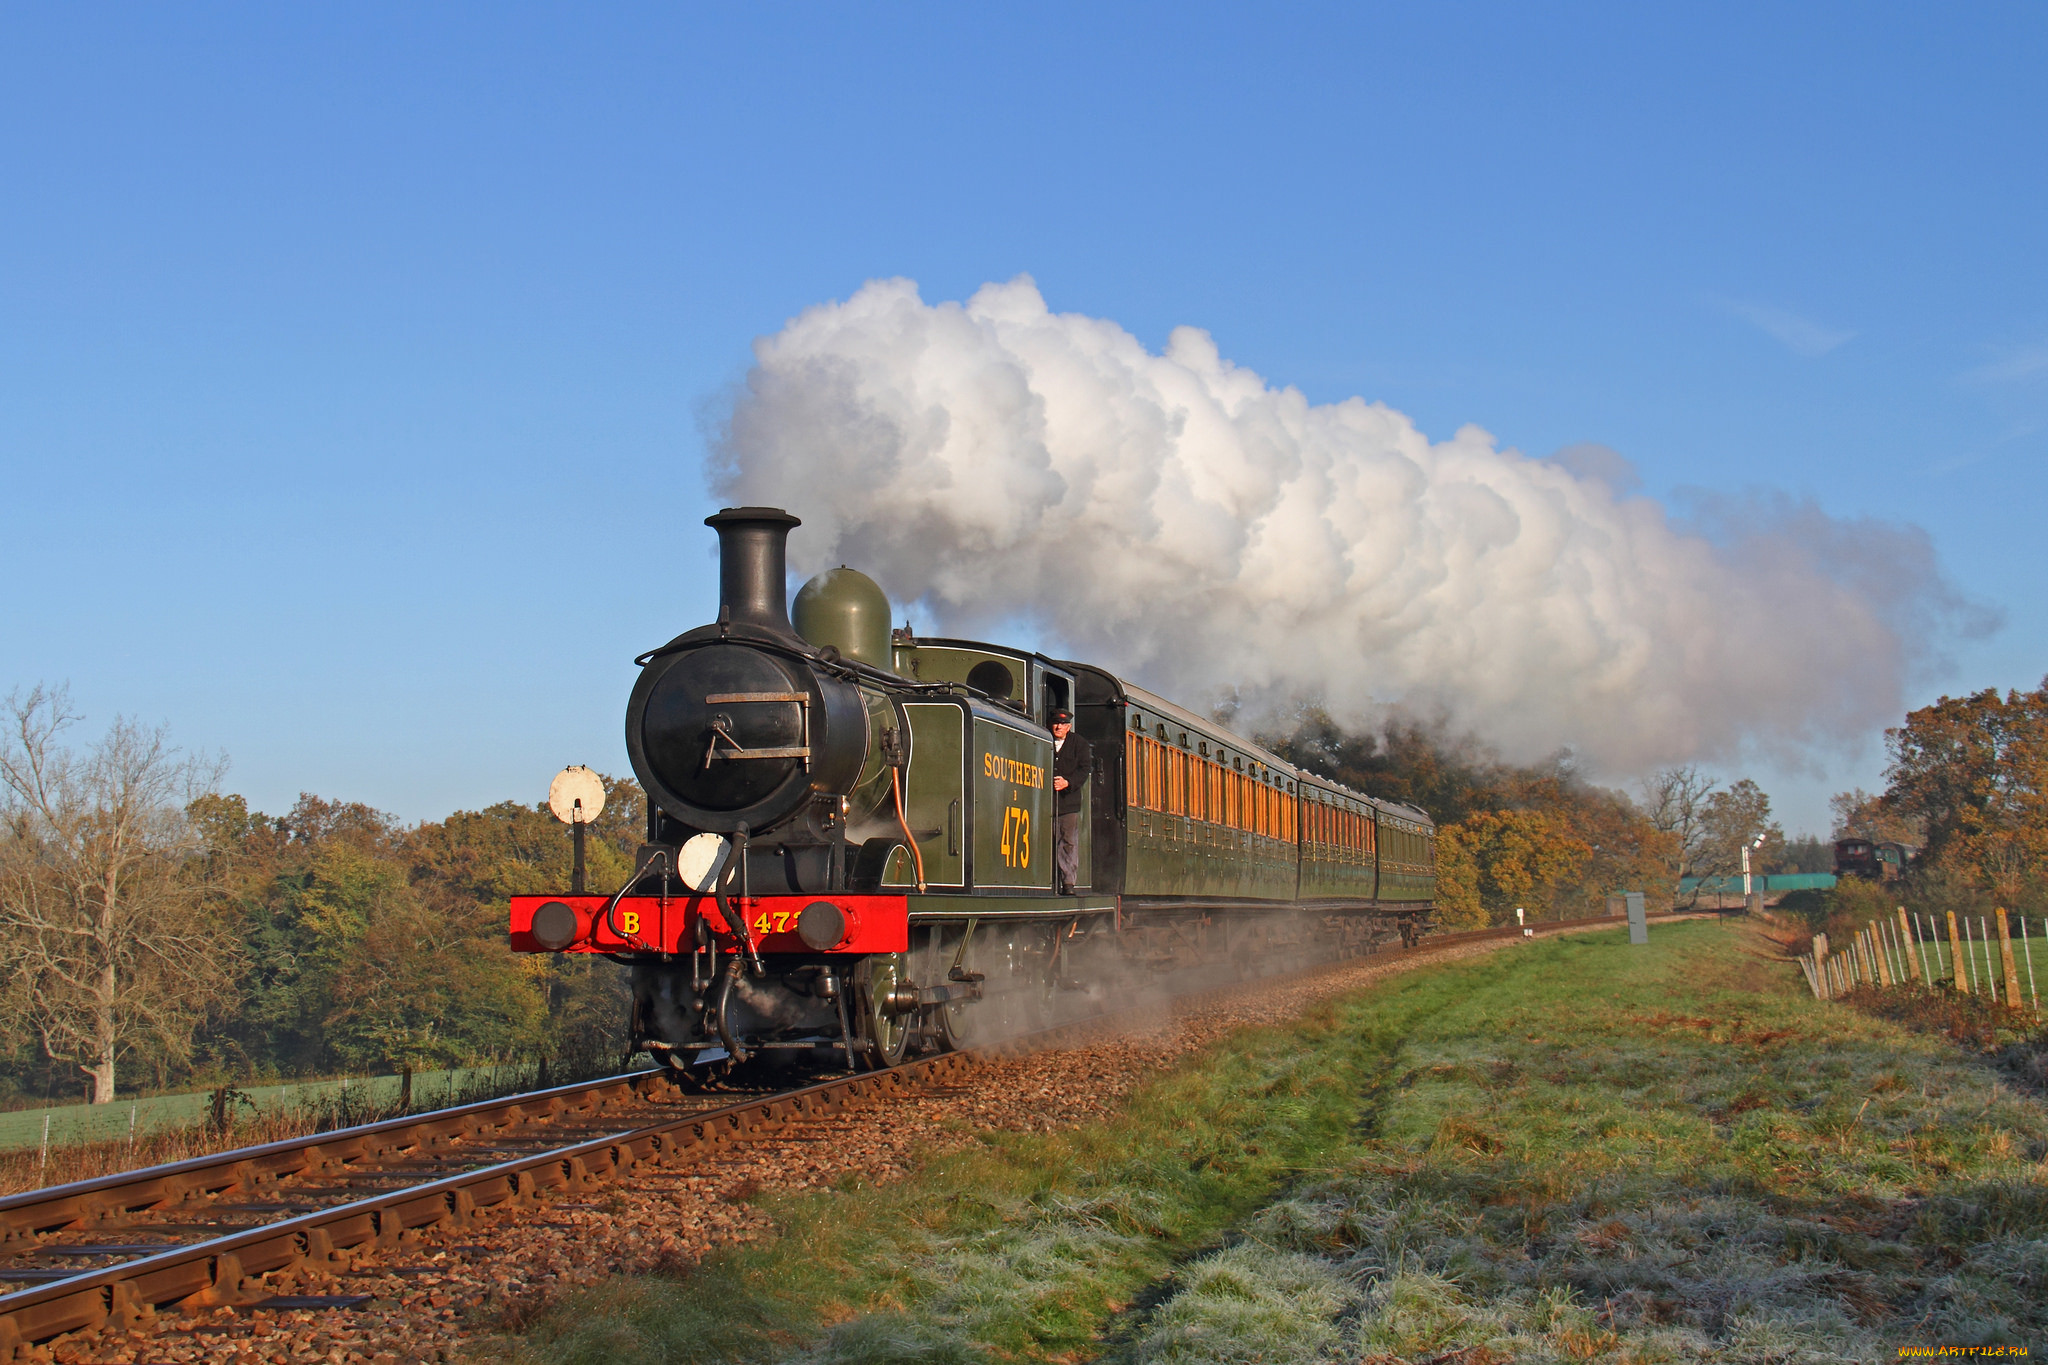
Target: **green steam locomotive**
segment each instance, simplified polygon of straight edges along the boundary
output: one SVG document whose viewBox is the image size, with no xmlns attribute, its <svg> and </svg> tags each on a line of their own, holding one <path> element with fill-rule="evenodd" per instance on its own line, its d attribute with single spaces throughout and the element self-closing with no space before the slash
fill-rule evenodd
<svg viewBox="0 0 2048 1365">
<path fill-rule="evenodd" d="M 634 1042 L 688 1077 L 711 1076 L 758 1058 L 888 1067 L 915 1050 L 958 1047 L 1026 1030 L 1146 992 L 1167 971 L 1242 976 L 1411 940 L 1428 922 L 1434 891 L 1434 824 L 1421 810 L 1371 798 L 1293 766 L 1259 745 L 1096 666 L 981 642 L 915 638 L 871 579 L 844 567 L 813 578 L 786 607 L 786 536 L 800 521 L 779 509 L 738 507 L 706 519 L 720 537 L 719 618 L 643 655 L 625 719 L 628 755 L 649 800 L 649 830 L 631 881 L 608 894 L 517 896 L 509 907 L 514 950 L 607 954 L 631 968 Z M 1057 886 L 1053 716 L 1065 712 L 1094 755 L 1080 789 L 1074 886 Z"/>
</svg>

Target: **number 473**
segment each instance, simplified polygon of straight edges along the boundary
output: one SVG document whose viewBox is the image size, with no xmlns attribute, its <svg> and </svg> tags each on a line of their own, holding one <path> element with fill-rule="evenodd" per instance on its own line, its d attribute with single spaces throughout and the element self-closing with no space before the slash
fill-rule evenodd
<svg viewBox="0 0 2048 1365">
<path fill-rule="evenodd" d="M 1001 840 L 1001 851 L 1006 867 L 1028 867 L 1030 863 L 1030 811 L 1015 806 L 1006 808 Z"/>
</svg>

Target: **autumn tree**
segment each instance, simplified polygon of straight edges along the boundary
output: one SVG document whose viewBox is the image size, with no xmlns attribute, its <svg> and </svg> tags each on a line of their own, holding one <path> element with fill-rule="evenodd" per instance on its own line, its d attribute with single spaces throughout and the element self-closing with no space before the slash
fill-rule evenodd
<svg viewBox="0 0 2048 1365">
<path fill-rule="evenodd" d="M 476 914 L 449 913 L 409 881 L 401 864 L 336 841 L 318 853 L 300 905 L 301 925 L 310 948 L 308 967 L 317 974 L 325 1040 L 335 1057 L 350 1068 L 391 1067 L 403 1073 L 528 1051 L 539 1038 L 545 1006 L 528 973 L 504 943 L 501 906 L 487 930 Z"/>
<path fill-rule="evenodd" d="M 1859 837 L 1878 842 L 1895 842 L 1918 848 L 1925 843 L 1925 831 L 1918 821 L 1898 809 L 1882 795 L 1873 795 L 1859 788 L 1833 795 L 1829 803 L 1833 819 L 1832 840 Z"/>
<path fill-rule="evenodd" d="M 612 962 L 583 955 L 515 955 L 505 939 L 507 900 L 511 895 L 567 888 L 572 862 L 570 834 L 540 803 L 505 802 L 408 827 L 367 805 L 304 795 L 281 817 L 252 812 L 240 796 L 212 796 L 194 804 L 194 820 L 205 834 L 208 860 L 219 868 L 222 908 L 243 942 L 242 1008 L 204 1040 L 218 1066 L 238 1074 L 302 1074 L 390 1067 L 401 1072 L 519 1057 L 563 1062 L 571 1071 L 618 1064 L 627 1006 L 623 975 Z M 591 886 L 610 890 L 631 874 L 630 854 L 644 834 L 644 801 L 632 782 L 607 778 L 607 803 L 588 846 Z"/>
<path fill-rule="evenodd" d="M 1457 824 L 1440 828 L 1437 843 L 1439 908 L 1445 928 L 1466 929 L 1511 922 L 1514 908 L 1523 906 L 1535 919 L 1555 918 L 1559 894 L 1579 884 L 1595 851 L 1554 812 L 1529 810 L 1480 811 Z"/>
<path fill-rule="evenodd" d="M 1730 876 L 1741 871 L 1743 848 L 1753 848 L 1752 867 L 1761 866 L 1755 859 L 1784 841 L 1783 828 L 1772 818 L 1770 798 L 1754 781 L 1744 778 L 1706 797 L 1700 819 L 1702 829 L 1700 851 L 1695 866 L 1701 876 Z"/>
<path fill-rule="evenodd" d="M 1997 897 L 2011 902 L 2038 880 L 2043 857 L 2048 854 L 2048 680 L 2031 692 L 1986 690 L 1960 698 L 1946 697 L 1908 714 L 1905 724 L 1887 732 L 1888 786 L 1879 808 L 1924 833 L 1924 861 L 1970 880 Z"/>
<path fill-rule="evenodd" d="M 117 718 L 98 742 L 81 753 L 62 745 L 63 734 L 78 721 L 65 691 L 41 688 L 8 697 L 0 758 L 0 939 L 13 989 L 48 1056 L 78 1065 L 91 1078 L 93 1103 L 112 1101 L 120 1062 L 146 1047 L 177 1058 L 188 1051 L 195 1027 L 229 988 L 235 944 L 207 909 L 207 868 L 186 806 L 216 778 L 218 768 L 170 746 L 165 732 Z"/>
</svg>

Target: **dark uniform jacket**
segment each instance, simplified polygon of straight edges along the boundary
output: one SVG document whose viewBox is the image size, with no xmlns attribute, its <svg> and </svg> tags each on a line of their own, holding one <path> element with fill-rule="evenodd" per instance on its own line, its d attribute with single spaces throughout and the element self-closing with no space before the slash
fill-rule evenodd
<svg viewBox="0 0 2048 1365">
<path fill-rule="evenodd" d="M 1066 778 L 1070 786 L 1056 792 L 1056 815 L 1076 814 L 1082 809 L 1083 785 L 1089 778 L 1092 768 L 1092 747 L 1075 729 L 1070 731 L 1065 741 L 1058 749 L 1053 767 L 1053 776 Z"/>
</svg>

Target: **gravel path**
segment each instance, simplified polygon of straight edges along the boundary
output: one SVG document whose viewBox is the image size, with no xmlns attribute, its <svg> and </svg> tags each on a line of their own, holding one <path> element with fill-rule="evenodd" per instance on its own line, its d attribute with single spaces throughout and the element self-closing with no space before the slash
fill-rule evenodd
<svg viewBox="0 0 2048 1365">
<path fill-rule="evenodd" d="M 218 1309 L 196 1316 L 160 1315 L 154 1331 L 105 1329 L 64 1338 L 26 1357 L 64 1362 L 369 1362 L 376 1365 L 493 1358 L 487 1344 L 499 1332 L 516 1331 L 556 1297 L 611 1275 L 685 1270 L 715 1245 L 752 1239 L 769 1229 L 770 1220 L 745 1200 L 764 1189 L 795 1190 L 830 1184 L 853 1172 L 878 1181 L 904 1176 L 923 1156 L 972 1143 L 975 1130 L 1054 1131 L 1109 1117 L 1130 1093 L 1171 1063 L 1241 1027 L 1290 1020 L 1312 1005 L 1387 975 L 1512 947 L 1522 939 L 1472 943 L 1425 955 L 1360 960 L 1317 976 L 1276 985 L 1249 984 L 1084 1045 L 989 1062 L 974 1074 L 972 1088 L 896 1101 L 886 1110 L 859 1110 L 754 1142 L 687 1171 L 644 1170 L 579 1201 L 498 1213 L 467 1229 L 424 1230 L 394 1253 L 359 1252 L 349 1269 L 306 1270 L 274 1278 L 275 1294 L 373 1296 L 357 1308 L 313 1311 Z"/>
</svg>

